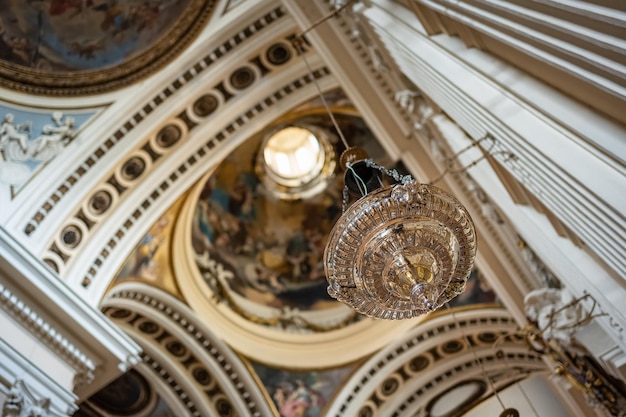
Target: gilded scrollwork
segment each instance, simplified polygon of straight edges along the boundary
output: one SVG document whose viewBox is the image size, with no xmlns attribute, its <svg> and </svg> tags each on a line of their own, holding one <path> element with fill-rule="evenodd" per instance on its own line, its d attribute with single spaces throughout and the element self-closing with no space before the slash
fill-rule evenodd
<svg viewBox="0 0 626 417">
<path fill-rule="evenodd" d="M 528 324 L 518 332 L 532 349 L 551 359 L 554 364 L 554 373 L 582 393 L 590 406 L 602 409 L 613 417 L 626 417 L 626 384 L 606 371 L 601 364 L 575 337 L 576 333 L 596 318 L 607 315 L 597 308 L 597 302 L 588 293 L 576 298 L 564 288 L 540 288 L 529 293 L 525 298 L 525 308 Z M 585 303 L 591 299 L 591 304 Z"/>
<path fill-rule="evenodd" d="M 626 417 L 626 384 L 607 372 L 595 358 L 581 345 L 574 340 L 567 344 L 555 339 L 544 338 L 541 330 L 534 325 L 530 324 L 521 331 L 530 347 L 536 351 L 543 354 L 552 360 L 554 364 L 554 374 L 560 377 L 574 388 L 582 392 L 588 404 L 592 407 L 602 409 L 612 417 Z"/>
</svg>

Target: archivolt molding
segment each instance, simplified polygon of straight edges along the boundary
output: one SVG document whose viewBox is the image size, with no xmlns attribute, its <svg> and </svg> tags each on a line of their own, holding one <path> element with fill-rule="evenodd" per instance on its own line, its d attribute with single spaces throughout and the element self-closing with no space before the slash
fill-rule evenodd
<svg viewBox="0 0 626 417">
<path fill-rule="evenodd" d="M 508 352 L 504 358 L 496 354 L 478 355 L 478 359 L 472 358 L 453 367 L 443 367 L 439 366 L 440 372 L 428 382 L 422 381 L 409 381 L 404 388 L 412 394 L 403 399 L 400 404 L 392 403 L 392 396 L 396 391 L 383 398 L 383 402 L 378 408 L 383 408 L 387 405 L 385 413 L 394 417 L 430 417 L 432 408 L 447 394 L 465 385 L 474 385 L 476 390 L 465 398 L 457 398 L 458 402 L 450 415 L 461 415 L 471 408 L 511 385 L 526 378 L 535 373 L 541 373 L 546 371 L 545 365 L 538 355 L 520 352 Z M 477 359 L 487 364 L 482 367 L 477 365 Z M 358 412 L 360 416 L 367 412 L 365 407 Z M 379 399 L 375 397 L 371 401 Z"/>
<path fill-rule="evenodd" d="M 242 111 L 238 105 L 235 115 L 230 113 L 221 130 L 214 129 L 218 126 L 217 120 L 223 120 L 218 111 L 226 107 L 232 110 L 235 101 L 253 85 L 258 84 L 263 78 L 278 72 L 281 66 L 287 67 L 296 55 L 290 41 L 292 34 L 267 44 L 263 52 L 251 57 L 245 57 L 231 66 L 232 70 L 228 79 L 219 81 L 200 95 L 196 90 L 193 99 L 184 110 L 169 120 L 161 123 L 162 127 L 128 155 L 119 167 L 109 177 L 102 180 L 72 218 L 67 219 L 43 256 L 45 262 L 61 275 L 65 275 L 77 252 L 83 253 L 89 239 L 104 221 L 108 220 L 113 207 L 125 203 L 127 216 L 119 219 L 111 234 L 101 237 L 104 244 L 100 249 L 93 247 L 88 252 L 97 253 L 97 257 L 87 266 L 85 258 L 81 267 L 87 267 L 85 275 L 76 284 L 88 289 L 111 254 L 137 223 L 144 221 L 146 213 L 153 212 L 157 201 L 162 201 L 165 194 L 171 197 L 173 192 L 178 196 L 205 171 L 194 168 L 201 165 L 209 167 L 217 162 L 227 151 L 237 145 L 233 139 L 242 140 L 261 126 L 314 93 L 313 80 L 318 78 L 326 87 L 333 83 L 327 68 L 317 66 L 310 75 L 302 65 L 287 71 L 281 86 L 263 98 L 252 101 L 248 98 L 249 106 Z M 190 142 L 201 133 L 203 141 L 193 152 L 177 150 L 186 142 Z M 158 176 L 158 181 L 150 193 L 145 187 L 148 176 L 154 179 L 158 170 L 163 173 Z M 130 207 L 127 197 L 139 188 L 139 203 Z M 178 166 L 168 157 L 177 154 Z M 304 89 L 309 92 L 301 95 Z M 100 284 L 99 289 L 106 287 Z M 214 118 L 208 117 L 217 114 Z"/>
<path fill-rule="evenodd" d="M 541 356 L 529 350 L 522 340 L 512 335 L 518 327 L 515 321 L 506 311 L 498 308 L 482 308 L 471 310 L 457 311 L 453 314 L 443 312 L 415 328 L 404 337 L 375 355 L 361 367 L 339 394 L 329 411 L 328 416 L 338 417 L 356 415 L 362 417 L 378 415 L 403 416 L 426 408 L 429 400 L 433 399 L 465 381 L 475 381 L 481 388 L 470 404 L 474 405 L 493 394 L 492 387 L 500 389 L 535 372 L 541 372 L 546 370 Z M 495 340 L 500 341 L 494 349 Z"/>
<path fill-rule="evenodd" d="M 196 319 L 194 313 L 180 301 L 169 295 L 144 284 L 129 283 L 119 285 L 103 301 L 102 310 L 110 318 L 118 323 L 144 347 L 143 361 L 174 391 L 183 404 L 187 404 L 189 398 L 199 398 L 201 402 L 208 401 L 220 416 L 265 416 L 271 413 L 260 390 L 239 358 L 200 321 Z M 200 415 L 198 410 L 199 404 L 193 404 L 187 407 L 191 415 Z"/>
<path fill-rule="evenodd" d="M 142 368 L 149 370 L 143 372 L 151 372 L 157 375 L 160 380 L 168 389 L 168 397 L 174 397 L 178 403 L 179 408 L 184 409 L 189 416 L 193 416 L 195 417 L 202 416 L 201 411 L 202 407 L 195 400 L 186 388 L 182 384 L 180 380 L 173 376 L 171 374 L 159 361 L 147 353 L 142 353 Z"/>
<path fill-rule="evenodd" d="M 119 226 L 113 230 L 93 261 L 83 277 L 81 283 L 82 287 L 89 288 L 108 259 L 115 249 L 135 225 L 141 221 L 145 214 L 151 211 L 164 196 L 173 192 L 179 194 L 186 188 L 190 181 L 197 180 L 203 171 L 194 168 L 201 166 L 211 166 L 219 161 L 220 155 L 224 155 L 225 145 L 231 147 L 238 144 L 228 141 L 237 134 L 239 139 L 245 139 L 245 135 L 240 134 L 246 130 L 259 128 L 248 125 L 251 120 L 262 117 L 281 101 L 285 101 L 295 104 L 302 100 L 295 94 L 300 90 L 311 86 L 313 78 L 306 74 L 286 82 L 283 86 L 234 117 L 233 121 L 210 138 L 194 152 L 185 159 L 168 174 L 163 176 L 163 180 L 155 186 L 148 196 L 137 204 L 134 209 L 128 211 L 129 215 L 121 221 Z M 54 268 L 64 268 L 69 261 L 69 256 L 64 258 L 54 251 L 55 247 L 51 246 L 45 255 L 45 262 L 54 263 Z M 313 71 L 313 76 L 320 79 L 330 77 L 327 69 L 323 67 Z M 140 181 L 138 176 L 133 188 L 140 184 L 145 187 L 146 183 Z M 196 124 L 187 125 L 189 130 L 194 130 Z"/>
</svg>

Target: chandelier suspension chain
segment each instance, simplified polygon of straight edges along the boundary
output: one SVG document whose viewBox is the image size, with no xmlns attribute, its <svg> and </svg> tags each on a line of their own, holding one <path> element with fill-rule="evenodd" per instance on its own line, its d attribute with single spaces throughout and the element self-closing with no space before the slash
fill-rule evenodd
<svg viewBox="0 0 626 417">
<path fill-rule="evenodd" d="M 456 174 L 464 172 L 471 168 L 490 155 L 493 156 L 500 154 L 508 155 L 506 160 L 516 158 L 514 154 L 508 151 L 503 151 L 491 152 L 497 141 L 489 132 L 487 134 L 459 151 L 451 157 L 446 159 L 444 170 L 436 177 L 426 184 L 433 185 L 440 181 L 443 177 L 449 173 Z M 293 39 L 292 44 L 305 63 L 308 72 L 317 90 L 318 94 L 331 121 L 340 138 L 346 149 L 350 147 L 342 131 L 339 127 L 332 111 L 325 98 L 322 90 L 317 80 L 314 76 L 302 44 L 306 42 L 305 35 L 316 28 L 321 24 L 336 16 L 358 0 L 348 0 L 348 1 L 327 15 L 319 19 L 303 31 Z M 492 141 L 486 150 L 483 149 L 483 155 L 464 167 L 453 169 L 451 165 L 459 156 L 474 147 L 479 146 L 481 142 L 488 139 Z M 360 189 L 362 185 L 362 180 L 352 169 L 351 171 L 357 180 Z M 367 165 L 378 169 L 393 177 L 397 181 L 401 181 L 395 176 L 390 174 L 379 167 L 372 165 Z M 366 192 L 361 191 L 363 195 L 367 194 L 367 189 L 365 188 Z"/>
<path fill-rule="evenodd" d="M 480 139 L 474 141 L 469 145 L 459 151 L 449 158 L 446 158 L 445 163 L 445 169 L 434 179 L 427 183 L 433 185 L 441 180 L 446 175 L 450 173 L 455 174 L 463 173 L 476 165 L 483 160 L 491 156 L 502 155 L 506 156 L 505 162 L 516 158 L 515 154 L 507 150 L 503 150 L 492 152 L 492 150 L 495 146 L 498 140 L 488 133 Z M 452 168 L 452 163 L 462 154 L 470 149 L 480 145 L 482 141 L 487 140 L 487 139 L 492 140 L 487 149 L 481 148 L 483 155 L 479 157 L 470 163 L 462 167 L 456 169 Z"/>
</svg>

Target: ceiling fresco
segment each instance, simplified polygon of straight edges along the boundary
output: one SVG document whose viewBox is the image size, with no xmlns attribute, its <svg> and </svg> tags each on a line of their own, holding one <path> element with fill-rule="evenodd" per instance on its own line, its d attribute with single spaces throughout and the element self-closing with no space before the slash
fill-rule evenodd
<svg viewBox="0 0 626 417">
<path fill-rule="evenodd" d="M 213 2 L 206 0 L 174 0 L 164 1 L 142 0 L 41 0 L 35 1 L 8 0 L 0 2 L 0 77 L 10 87 L 35 92 L 64 92 L 73 94 L 113 88 L 147 73 L 168 60 L 191 40 L 210 14 Z M 79 87 L 70 92 L 68 87 Z"/>
<path fill-rule="evenodd" d="M 172 232 L 184 198 L 179 200 L 163 214 L 144 236 L 129 255 L 113 281 L 112 286 L 129 281 L 138 281 L 148 283 L 164 290 L 173 295 L 180 297 L 171 266 L 171 255 L 170 251 Z"/>
<path fill-rule="evenodd" d="M 276 415 L 283 417 L 315 417 L 326 415 L 325 410 L 332 400 L 336 392 L 358 366 L 352 364 L 331 369 L 303 371 L 290 370 L 271 367 L 253 361 L 251 365 L 258 378 L 261 382 L 275 409 Z"/>
<path fill-rule="evenodd" d="M 328 294 L 322 259 L 327 236 L 342 212 L 343 176 L 338 172 L 323 192 L 305 199 L 293 200 L 280 200 L 262 185 L 255 168 L 255 161 L 265 134 L 261 133 L 237 149 L 220 164 L 204 186 L 197 203 L 192 232 L 194 249 L 199 266 L 208 285 L 215 285 L 215 274 L 203 267 L 209 258 L 221 263 L 228 272 L 226 283 L 229 290 L 249 301 L 280 310 L 295 309 L 299 311 L 314 310 L 337 307 L 337 303 Z M 353 145 L 362 147 L 372 156 L 389 159 L 360 117 L 338 112 L 336 118 L 342 130 Z M 314 125 L 331 132 L 331 126 L 327 115 L 318 109 L 290 121 L 289 125 Z M 343 151 L 343 145 L 333 136 L 337 156 Z"/>
</svg>

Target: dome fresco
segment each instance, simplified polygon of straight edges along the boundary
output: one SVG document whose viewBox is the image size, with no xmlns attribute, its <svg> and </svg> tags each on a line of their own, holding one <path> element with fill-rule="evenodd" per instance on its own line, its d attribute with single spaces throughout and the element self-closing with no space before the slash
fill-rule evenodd
<svg viewBox="0 0 626 417">
<path fill-rule="evenodd" d="M 343 173 L 338 172 L 323 191 L 306 199 L 286 200 L 279 199 L 264 187 L 255 169 L 255 163 L 264 135 L 263 133 L 251 139 L 232 153 L 218 166 L 205 185 L 198 199 L 193 228 L 193 247 L 197 257 L 207 256 L 219 262 L 230 272 L 227 284 L 232 291 L 242 297 L 265 306 L 280 309 L 314 310 L 334 307 L 338 304 L 328 296 L 322 258 L 327 236 L 342 210 Z M 386 158 L 383 151 L 372 138 L 371 133 L 360 118 L 339 114 L 338 118 L 353 143 L 366 143 L 370 155 Z M 294 124 L 312 124 L 331 132 L 327 115 L 310 115 L 298 119 Z M 340 154 L 344 147 L 331 134 L 336 154 Z"/>
<path fill-rule="evenodd" d="M 37 85 L 45 89 L 62 90 L 71 87 L 85 87 L 84 92 L 122 85 L 125 79 L 133 79 L 152 70 L 154 65 L 165 61 L 189 41 L 201 27 L 198 23 L 204 21 L 209 13 L 207 0 L 158 1 L 144 0 L 55 0 L 33 1 L 9 0 L 0 2 L 0 74 L 7 78 L 2 82 L 17 89 L 36 90 Z M 71 90 L 72 95 L 81 91 Z"/>
</svg>

